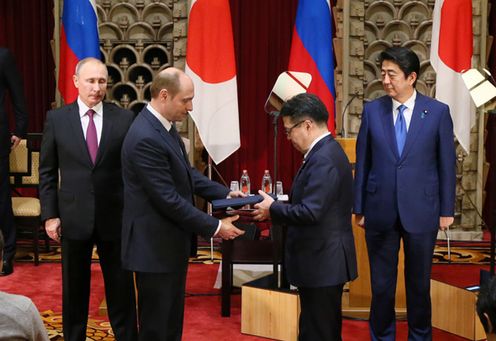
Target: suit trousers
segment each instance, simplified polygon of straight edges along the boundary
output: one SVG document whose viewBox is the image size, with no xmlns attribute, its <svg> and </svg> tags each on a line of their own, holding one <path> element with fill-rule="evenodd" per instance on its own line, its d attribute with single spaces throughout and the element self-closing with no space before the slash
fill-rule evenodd
<svg viewBox="0 0 496 341">
<path fill-rule="evenodd" d="M 299 287 L 298 289 L 300 300 L 300 304 L 301 310 L 299 322 L 299 332 L 298 341 L 341 341 L 342 315 L 341 311 L 342 301 L 343 284 L 334 286 L 312 288 L 306 287 Z"/>
<path fill-rule="evenodd" d="M 12 209 L 11 188 L 9 178 L 9 155 L 4 156 L 0 156 L 0 229 L 3 235 L 5 243 L 3 253 L 3 259 L 11 261 L 15 257 L 16 244 L 16 233 Z"/>
<path fill-rule="evenodd" d="M 156 273 L 136 272 L 136 279 L 138 294 L 139 341 L 145 341 L 153 340 L 156 341 L 180 341 L 182 337 L 184 313 L 184 300 L 187 269 L 183 271 L 168 273 Z"/>
<path fill-rule="evenodd" d="M 91 261 L 93 247 L 96 243 L 104 280 L 109 319 L 117 341 L 137 341 L 137 330 L 136 307 L 134 289 L 133 276 L 131 272 L 122 269 L 120 259 L 120 249 L 121 240 L 102 241 L 97 237 L 87 240 L 68 240 L 62 236 L 62 263 L 63 285 L 63 332 L 65 341 L 86 341 L 86 331 L 90 293 Z"/>
<path fill-rule="evenodd" d="M 394 229 L 378 232 L 366 228 L 366 240 L 370 266 L 372 294 L 370 321 L 371 340 L 395 340 L 396 329 L 395 324 L 395 298 L 397 279 L 398 254 L 400 247 L 400 239 L 403 239 L 404 246 L 406 299 L 407 299 L 408 341 L 414 340 L 423 341 L 432 339 L 431 307 L 430 292 L 430 282 L 433 252 L 437 235 L 437 229 L 426 232 L 416 233 L 411 233 L 405 230 L 398 218 Z"/>
</svg>

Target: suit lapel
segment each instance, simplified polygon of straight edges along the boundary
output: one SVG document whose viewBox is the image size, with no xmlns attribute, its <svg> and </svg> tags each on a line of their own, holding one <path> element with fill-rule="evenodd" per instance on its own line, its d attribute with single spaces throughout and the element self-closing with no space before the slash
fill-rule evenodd
<svg viewBox="0 0 496 341">
<path fill-rule="evenodd" d="M 75 141 L 79 150 L 80 148 L 80 154 L 86 156 L 86 161 L 90 167 L 94 167 L 90 157 L 84 136 L 81 123 L 81 119 L 79 115 L 79 108 L 76 101 L 69 108 L 67 115 L 68 115 L 71 128 L 73 131 L 73 136 L 75 137 Z"/>
<path fill-rule="evenodd" d="M 381 117 L 383 130 L 386 143 L 389 147 L 394 155 L 395 155 L 396 159 L 399 159 L 399 154 L 398 154 L 396 138 L 394 127 L 394 122 L 392 112 L 392 100 L 388 95 L 384 97 L 384 102 L 382 106 L 383 111 Z"/>
<path fill-rule="evenodd" d="M 401 159 L 404 159 L 410 150 L 415 141 L 418 136 L 418 134 L 421 130 L 426 121 L 424 112 L 426 111 L 425 102 L 425 97 L 418 92 L 417 91 L 417 95 L 410 124 L 407 135 L 404 148 Z"/>
<path fill-rule="evenodd" d="M 142 112 L 146 115 L 147 120 L 151 123 L 152 127 L 156 130 L 182 162 L 186 169 L 192 187 L 193 189 L 193 185 L 191 171 L 191 167 L 188 161 L 186 161 L 186 156 L 181 153 L 181 148 L 169 132 L 165 128 L 159 120 L 151 113 L 145 108 Z"/>
<path fill-rule="evenodd" d="M 330 135 L 328 135 L 320 140 L 311 150 L 310 152 L 304 160 L 303 163 L 298 170 L 295 176 L 293 181 L 293 185 L 291 188 L 290 197 L 294 196 L 293 195 L 294 184 L 296 183 L 298 178 L 301 174 L 306 165 L 313 155 L 318 152 L 318 151 L 324 144 L 329 142 L 330 140 L 334 138 Z"/>
</svg>

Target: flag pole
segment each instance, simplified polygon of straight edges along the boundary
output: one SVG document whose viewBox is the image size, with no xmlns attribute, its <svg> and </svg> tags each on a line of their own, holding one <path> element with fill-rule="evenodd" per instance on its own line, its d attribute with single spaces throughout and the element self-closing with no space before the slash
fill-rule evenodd
<svg viewBox="0 0 496 341">
<path fill-rule="evenodd" d="M 212 160 L 210 156 L 211 155 L 208 155 L 207 172 L 207 173 L 209 180 L 212 180 Z M 214 258 L 213 255 L 213 236 L 210 240 L 210 254 L 211 262 L 213 263 Z M 207 208 L 207 212 L 211 217 L 212 215 L 212 204 L 209 202 L 208 201 Z"/>
</svg>

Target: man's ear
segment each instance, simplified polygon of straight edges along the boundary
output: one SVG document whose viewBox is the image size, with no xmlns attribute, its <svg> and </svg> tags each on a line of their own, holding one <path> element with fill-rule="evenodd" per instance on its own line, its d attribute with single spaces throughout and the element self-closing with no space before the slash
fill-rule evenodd
<svg viewBox="0 0 496 341">
<path fill-rule="evenodd" d="M 75 87 L 78 88 L 78 77 L 77 75 L 73 75 L 73 82 Z"/>
<path fill-rule="evenodd" d="M 166 100 L 169 95 L 168 90 L 166 89 L 161 89 L 159 94 L 159 98 L 165 100 Z"/>
<path fill-rule="evenodd" d="M 417 73 L 415 72 L 411 72 L 408 76 L 407 78 L 412 81 L 411 84 L 414 84 L 417 79 Z"/>
<path fill-rule="evenodd" d="M 491 320 L 488 315 L 487 313 L 483 313 L 484 316 L 486 320 L 488 327 L 488 333 L 493 333 L 494 331 Z"/>
</svg>

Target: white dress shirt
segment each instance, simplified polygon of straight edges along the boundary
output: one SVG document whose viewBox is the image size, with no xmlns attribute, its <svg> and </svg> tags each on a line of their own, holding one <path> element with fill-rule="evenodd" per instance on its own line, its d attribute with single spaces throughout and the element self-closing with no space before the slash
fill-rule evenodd
<svg viewBox="0 0 496 341">
<path fill-rule="evenodd" d="M 86 140 L 86 135 L 87 129 L 89 122 L 89 117 L 86 112 L 90 109 L 92 109 L 96 112 L 93 116 L 93 120 L 96 128 L 98 145 L 100 144 L 103 122 L 103 103 L 101 102 L 96 105 L 92 108 L 90 108 L 84 104 L 80 98 L 78 97 L 77 101 L 79 109 L 79 113 L 83 132 L 85 140 Z"/>
<path fill-rule="evenodd" d="M 411 120 L 413 114 L 413 110 L 414 108 L 417 93 L 415 89 L 412 95 L 408 100 L 403 103 L 399 102 L 392 98 L 393 118 L 395 124 L 398 114 L 398 107 L 403 104 L 406 108 L 403 112 L 403 113 L 405 120 L 407 131 L 408 131 Z"/>
</svg>

